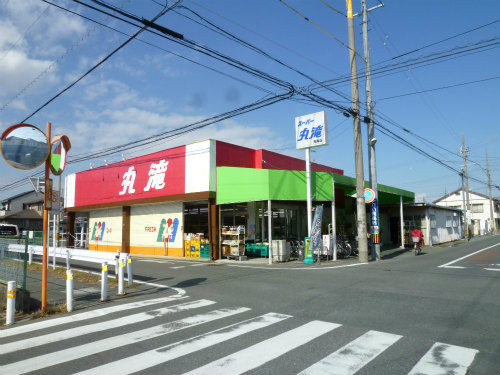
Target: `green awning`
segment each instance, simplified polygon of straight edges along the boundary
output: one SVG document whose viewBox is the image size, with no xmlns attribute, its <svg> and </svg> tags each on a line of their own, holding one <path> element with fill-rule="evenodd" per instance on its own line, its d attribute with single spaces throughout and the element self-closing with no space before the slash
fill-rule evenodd
<svg viewBox="0 0 500 375">
<path fill-rule="evenodd" d="M 217 204 L 222 204 L 253 201 L 276 200 L 306 200 L 306 171 L 297 171 L 227 167 L 217 167 Z M 327 172 L 311 172 L 311 193 L 315 201 L 332 201 L 332 174 Z M 414 193 L 385 185 L 378 184 L 379 198 L 379 204 L 390 203 L 398 203 L 401 195 L 404 202 L 414 202 Z M 356 182 L 355 178 L 334 174 L 335 185 L 336 189 L 344 189 L 346 197 L 354 194 Z M 365 187 L 369 183 L 365 181 Z"/>
</svg>

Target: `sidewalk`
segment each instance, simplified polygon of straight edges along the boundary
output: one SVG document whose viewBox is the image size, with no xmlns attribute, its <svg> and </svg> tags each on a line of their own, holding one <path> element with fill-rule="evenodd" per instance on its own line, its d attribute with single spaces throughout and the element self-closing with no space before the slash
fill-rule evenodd
<svg viewBox="0 0 500 375">
<path fill-rule="evenodd" d="M 127 277 L 125 272 L 124 285 L 124 289 L 125 295 L 117 295 L 118 290 L 118 286 L 113 272 L 108 273 L 114 277 L 108 277 L 107 292 L 107 302 L 101 302 L 101 275 L 75 269 L 73 271 L 73 312 L 91 307 L 104 306 L 108 303 L 127 300 L 137 296 L 157 293 L 160 289 L 165 290 L 165 288 L 157 287 L 151 285 L 136 282 L 130 287 L 128 287 Z M 54 271 L 49 264 L 47 275 L 47 313 L 41 313 L 42 277 L 42 266 L 38 263 L 34 263 L 28 267 L 26 282 L 26 288 L 30 293 L 30 311 L 26 313 L 20 312 L 16 312 L 15 321 L 16 323 L 49 315 L 53 315 L 63 313 L 67 313 L 66 304 L 66 268 L 59 264 Z M 0 326 L 4 326 L 5 322 L 5 311 L 0 311 Z"/>
</svg>

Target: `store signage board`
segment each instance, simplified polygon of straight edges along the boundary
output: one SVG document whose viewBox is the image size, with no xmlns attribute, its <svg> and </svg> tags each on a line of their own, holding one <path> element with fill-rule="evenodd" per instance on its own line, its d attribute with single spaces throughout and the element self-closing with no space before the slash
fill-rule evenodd
<svg viewBox="0 0 500 375">
<path fill-rule="evenodd" d="M 320 146 L 327 145 L 328 143 L 327 118 L 326 112 L 323 111 L 295 118 L 296 148 L 297 149 L 303 149 Z"/>
<path fill-rule="evenodd" d="M 90 205 L 120 201 L 126 201 L 151 198 L 185 193 L 185 146 L 179 147 L 150 154 L 82 172 L 76 174 L 75 195 L 75 206 Z"/>
</svg>

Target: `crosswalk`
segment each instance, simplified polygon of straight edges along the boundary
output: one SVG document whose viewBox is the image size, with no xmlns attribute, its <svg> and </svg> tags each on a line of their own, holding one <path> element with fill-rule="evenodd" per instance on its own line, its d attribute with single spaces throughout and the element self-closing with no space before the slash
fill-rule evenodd
<svg viewBox="0 0 500 375">
<path fill-rule="evenodd" d="M 377 358 L 386 355 L 393 359 L 398 344 L 411 339 L 394 333 L 369 330 L 351 340 L 343 324 L 318 320 L 306 321 L 290 315 L 274 312 L 258 313 L 248 307 L 236 306 L 221 306 L 215 301 L 207 299 L 193 299 L 185 295 L 145 300 L 26 324 L 0 330 L 0 374 L 46 373 L 93 374 L 174 373 L 196 375 L 206 374 L 283 373 L 276 369 L 286 361 L 287 372 L 303 375 L 310 374 L 356 374 Z M 398 357 L 409 363 L 400 364 L 408 375 L 451 374 L 455 375 L 466 374 L 479 351 L 469 348 L 436 342 L 432 343 L 424 355 L 415 357 L 410 352 Z M 390 373 L 389 369 L 377 368 L 377 373 Z M 330 352 L 321 358 L 309 354 Z M 333 349 L 325 351 L 325 344 Z"/>
<path fill-rule="evenodd" d="M 165 268 L 172 269 L 181 269 L 191 267 L 201 267 L 206 266 L 210 263 L 206 262 L 198 262 L 180 261 L 164 259 L 154 259 L 142 258 L 138 258 L 134 260 L 134 262 L 155 263 L 165 265 Z"/>
</svg>

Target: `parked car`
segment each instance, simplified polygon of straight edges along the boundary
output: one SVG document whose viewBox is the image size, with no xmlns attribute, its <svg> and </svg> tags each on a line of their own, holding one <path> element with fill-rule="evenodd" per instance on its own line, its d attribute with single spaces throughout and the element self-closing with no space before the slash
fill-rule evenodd
<svg viewBox="0 0 500 375">
<path fill-rule="evenodd" d="M 11 224 L 0 224 L 0 238 L 20 238 L 20 232 L 17 225 Z"/>
</svg>

